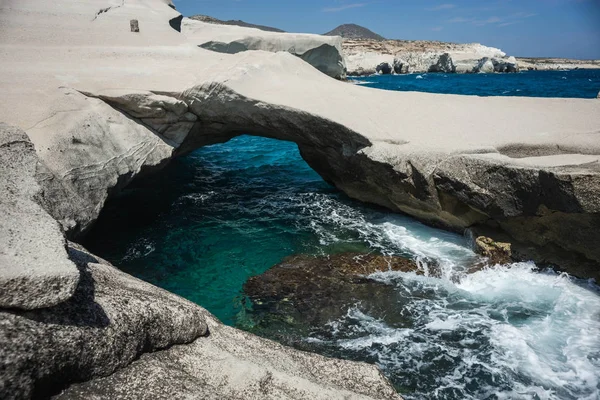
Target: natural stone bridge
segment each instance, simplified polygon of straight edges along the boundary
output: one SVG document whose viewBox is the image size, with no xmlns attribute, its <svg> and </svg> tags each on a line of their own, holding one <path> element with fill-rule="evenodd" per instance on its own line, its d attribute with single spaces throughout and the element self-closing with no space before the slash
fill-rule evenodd
<svg viewBox="0 0 600 400">
<path fill-rule="evenodd" d="M 0 5 L 0 120 L 12 126 L 0 125 L 0 245 L 0 371 L 0 397 L 28 397 L 54 394 L 72 383 L 93 380 L 67 390 L 64 397 L 135 397 L 165 393 L 186 396 L 280 398 L 292 392 L 296 398 L 397 398 L 396 394 L 375 367 L 300 353 L 220 324 L 202 308 L 123 273 L 66 238 L 75 239 L 90 229 L 107 200 L 138 176 L 151 173 L 178 155 L 246 133 L 297 142 L 303 157 L 322 177 L 352 197 L 411 215 L 425 222 L 458 231 L 482 230 L 495 239 L 519 241 L 525 257 L 555 262 L 577 275 L 599 278 L 600 247 L 600 101 L 579 99 L 485 98 L 372 90 L 334 80 L 292 54 L 249 51 L 231 55 L 201 49 L 168 24 L 180 15 L 165 0 L 89 1 L 85 2 L 21 0 Z M 138 19 L 140 32 L 131 33 L 129 21 Z M 249 372 L 242 379 L 235 370 L 244 364 Z M 150 384 L 139 377 L 154 376 Z"/>
</svg>

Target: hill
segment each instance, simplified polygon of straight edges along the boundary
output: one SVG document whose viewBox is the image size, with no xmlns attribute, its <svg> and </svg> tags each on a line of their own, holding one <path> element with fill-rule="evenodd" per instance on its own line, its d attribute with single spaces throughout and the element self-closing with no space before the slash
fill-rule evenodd
<svg viewBox="0 0 600 400">
<path fill-rule="evenodd" d="M 344 24 L 339 26 L 333 30 L 329 32 L 325 33 L 325 35 L 330 36 L 340 36 L 347 39 L 366 40 L 365 39 L 382 41 L 387 39 L 379 35 L 364 27 L 354 24 Z"/>
<path fill-rule="evenodd" d="M 277 28 L 249 23 L 239 20 L 229 20 L 225 21 L 212 17 L 204 15 L 195 15 L 188 18 L 202 22 L 223 25 L 231 25 L 259 29 L 264 31 L 277 32 L 286 32 Z"/>
</svg>

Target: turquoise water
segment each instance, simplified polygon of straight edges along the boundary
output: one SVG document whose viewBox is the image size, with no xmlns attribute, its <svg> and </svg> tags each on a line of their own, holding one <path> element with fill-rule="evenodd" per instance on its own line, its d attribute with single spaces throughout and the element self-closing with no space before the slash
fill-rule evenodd
<svg viewBox="0 0 600 400">
<path fill-rule="evenodd" d="M 424 226 L 413 219 L 357 203 L 322 181 L 301 158 L 296 144 L 244 135 L 226 143 L 207 147 L 172 162 L 166 169 L 146 179 L 137 181 L 109 203 L 84 244 L 125 271 L 204 306 L 227 324 L 248 328 L 248 313 L 244 311 L 242 287 L 249 276 L 259 274 L 289 255 L 298 253 L 325 254 L 348 251 L 373 251 L 416 258 L 423 266 L 434 263 L 445 271 L 442 279 L 403 273 L 381 273 L 369 277 L 392 287 L 398 295 L 390 299 L 387 310 L 373 314 L 366 299 L 345 310 L 345 316 L 315 330 L 299 343 L 283 342 L 325 354 L 378 364 L 406 399 L 600 399 L 600 291 L 592 283 L 547 271 L 539 273 L 531 262 L 504 267 L 497 266 L 466 276 L 460 268 L 479 259 L 459 235 Z M 589 78 L 600 91 L 597 71 L 571 71 L 578 79 L 556 81 L 556 73 L 529 73 L 509 75 L 471 75 L 417 79 L 413 76 L 368 77 L 357 80 L 385 89 L 395 85 L 408 90 L 432 90 L 431 82 L 435 80 L 436 90 L 485 95 L 498 88 L 510 89 L 515 82 L 532 75 L 537 83 L 528 82 L 527 94 L 545 96 L 549 89 L 579 97 L 590 97 Z"/>
</svg>

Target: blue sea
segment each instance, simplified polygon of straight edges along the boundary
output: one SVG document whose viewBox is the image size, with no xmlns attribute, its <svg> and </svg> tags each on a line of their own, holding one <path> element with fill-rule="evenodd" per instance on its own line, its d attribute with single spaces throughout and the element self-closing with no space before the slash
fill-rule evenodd
<svg viewBox="0 0 600 400">
<path fill-rule="evenodd" d="M 561 97 L 566 98 L 596 98 L 600 90 L 600 70 L 574 70 L 570 71 L 528 71 L 510 74 L 452 74 L 434 73 L 395 75 L 378 75 L 356 78 L 349 78 L 351 82 L 374 88 L 399 91 L 413 91 L 435 93 L 487 96 Z"/>
<path fill-rule="evenodd" d="M 548 270 L 538 271 L 533 263 L 517 263 L 507 267 L 494 266 L 469 275 L 459 273 L 461 266 L 479 260 L 462 236 L 425 226 L 413 219 L 354 201 L 323 181 L 300 157 L 296 144 L 252 136 L 240 136 L 225 143 L 205 147 L 175 161 L 152 177 L 136 181 L 108 204 L 84 245 L 128 273 L 201 304 L 227 324 L 253 331 L 252 316 L 242 291 L 243 283 L 293 254 L 323 255 L 351 251 L 400 255 L 443 267 L 443 277 L 419 276 L 412 273 L 382 272 L 368 278 L 390 287 L 396 294 L 385 300 L 385 312 L 371 315 L 367 298 L 343 310 L 343 316 L 307 334 L 299 341 L 276 337 L 284 343 L 328 355 L 377 364 L 406 399 L 600 399 L 600 289 L 592 283 Z M 521 96 L 594 98 L 600 90 L 600 71 L 581 70 L 509 74 L 376 76 L 353 79 L 355 83 L 376 89 L 495 96 Z"/>
</svg>

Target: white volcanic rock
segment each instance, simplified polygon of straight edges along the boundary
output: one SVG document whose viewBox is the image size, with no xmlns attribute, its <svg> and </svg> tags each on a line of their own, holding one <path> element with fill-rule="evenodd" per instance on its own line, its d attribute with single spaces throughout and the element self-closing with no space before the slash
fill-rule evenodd
<svg viewBox="0 0 600 400">
<path fill-rule="evenodd" d="M 493 73 L 495 70 L 493 60 L 486 57 L 479 60 L 479 61 L 477 69 L 477 72 L 484 73 Z"/>
<path fill-rule="evenodd" d="M 455 67 L 452 59 L 449 53 L 444 53 L 439 56 L 437 61 L 429 67 L 428 72 L 434 72 L 451 73 L 455 72 Z"/>
<path fill-rule="evenodd" d="M 383 54 L 369 51 L 352 54 L 346 54 L 345 57 L 348 76 L 362 76 L 375 74 L 377 65 L 383 63 L 387 63 L 393 66 L 394 60 L 394 56 L 390 54 Z"/>
<path fill-rule="evenodd" d="M 60 226 L 38 203 L 41 197 L 41 189 L 35 177 L 43 167 L 38 161 L 33 145 L 25 133 L 19 129 L 0 123 L 0 307 L 8 308 L 31 309 L 50 307 L 68 300 L 73 294 L 79 282 L 79 272 L 73 263 L 67 257 L 66 242 Z"/>
<path fill-rule="evenodd" d="M 465 59 L 458 61 L 454 61 L 455 68 L 455 72 L 458 73 L 474 73 L 478 72 L 479 63 L 479 59 Z"/>
<path fill-rule="evenodd" d="M 33 29 L 45 27 L 56 34 L 30 35 L 24 43 L 22 29 L 33 0 L 22 0 L 0 15 L 2 45 L 0 119 L 25 128 L 55 179 L 45 180 L 49 209 L 71 234 L 83 231 L 94 221 L 108 196 L 144 170 L 159 166 L 175 153 L 179 155 L 199 146 L 226 140 L 243 131 L 299 142 L 304 155 L 323 176 L 356 198 L 410 214 L 429 222 L 461 229 L 493 218 L 536 217 L 532 204 L 542 205 L 540 198 L 530 203 L 524 199 L 516 201 L 524 207 L 507 207 L 512 200 L 500 201 L 489 194 L 487 203 L 477 203 L 474 198 L 462 198 L 463 207 L 475 207 L 470 211 L 453 212 L 446 198 L 439 197 L 434 176 L 442 174 L 440 160 L 482 159 L 486 164 L 521 166 L 532 172 L 542 168 L 589 168 L 600 153 L 594 134 L 600 125 L 598 102 L 579 99 L 485 98 L 377 91 L 336 82 L 290 54 L 253 51 L 230 55 L 200 49 L 164 22 L 155 21 L 158 14 L 132 1 L 93 20 L 95 4 L 72 7 L 47 5 L 48 12 L 38 11 Z M 168 102 L 153 95 L 166 96 L 185 103 L 197 120 L 186 136 L 187 120 L 172 122 L 178 140 L 169 139 L 157 128 L 152 129 L 137 116 L 138 106 L 126 99 L 167 107 Z M 582 249 L 567 237 L 546 239 L 583 252 L 591 259 L 600 259 L 591 246 Z M 336 174 L 351 167 L 347 164 L 358 164 L 364 176 L 353 180 Z M 591 196 L 579 199 L 580 213 L 597 212 Z M 363 167 L 370 163 L 393 166 L 393 175 Z M 128 23 L 133 16 L 140 20 L 140 35 L 130 33 Z M 371 182 L 368 174 L 404 183 L 395 188 L 389 181 Z M 55 35 L 62 35 L 64 43 L 78 42 L 78 46 L 56 46 Z M 531 156 L 513 157 L 506 147 Z M 128 117 L 108 105 L 107 101 L 132 115 Z M 165 6 L 164 19 L 171 19 L 173 10 Z M 511 197 L 509 188 L 497 194 Z M 83 36 L 77 33 L 86 28 L 90 34 Z M 398 113 L 398 109 L 410 109 L 411 113 Z M 36 99 L 36 107 L 30 107 L 32 97 Z M 195 119 L 186 112 L 181 118 Z M 121 88 L 116 96 L 111 88 Z M 150 36 L 139 42 L 139 35 Z M 77 56 L 78 63 L 67 62 Z M 490 119 L 503 124 L 489 124 Z"/>
<path fill-rule="evenodd" d="M 253 28 L 205 23 L 200 21 L 184 18 L 182 25 L 182 33 L 194 44 L 206 49 L 218 52 L 232 54 L 250 50 L 260 50 L 272 52 L 284 51 L 296 55 L 322 72 L 337 79 L 344 79 L 346 75 L 346 68 L 342 54 L 341 43 L 342 39 L 337 36 L 327 36 L 311 34 L 268 32 Z"/>
<path fill-rule="evenodd" d="M 398 54 L 394 61 L 398 63 L 407 64 L 409 73 L 421 73 L 428 72 L 432 66 L 437 64 L 439 59 L 440 59 L 441 53 L 419 52 L 407 52 Z"/>
<path fill-rule="evenodd" d="M 568 270 L 581 276 L 600 277 L 600 195 L 600 140 L 600 102 L 594 99 L 572 99 L 460 96 L 374 90 L 333 80 L 292 54 L 281 52 L 247 51 L 235 54 L 218 53 L 200 48 L 168 24 L 179 15 L 162 0 L 128 0 L 124 2 L 11 0 L 0 5 L 0 120 L 25 129 L 48 170 L 38 177 L 44 206 L 72 237 L 89 228 L 108 199 L 137 176 L 164 165 L 170 159 L 204 145 L 224 141 L 243 132 L 295 141 L 306 161 L 327 180 L 353 198 L 407 213 L 424 221 L 457 230 L 488 228 L 490 239 L 501 233 L 531 246 L 572 253 L 581 258 Z M 307 393 L 335 391 L 343 396 L 357 387 L 386 387 L 383 379 L 350 363 L 335 361 L 337 368 L 311 369 L 313 385 Z M 123 367 L 139 349 L 148 350 L 138 328 L 152 328 L 152 318 L 167 318 L 170 311 L 163 309 L 151 316 L 110 296 L 111 285 L 102 293 L 116 316 L 143 314 L 138 324 L 120 326 L 137 334 L 123 360 L 110 365 Z M 202 375 L 193 368 L 203 364 L 199 355 L 185 373 L 170 376 L 169 387 L 182 387 Z M 44 346 L 31 346 L 22 355 L 34 370 L 48 360 L 61 363 L 61 357 L 34 352 Z M 141 362 L 123 373 L 123 378 L 159 371 L 173 371 L 169 363 L 145 364 Z M 292 387 L 307 374 L 296 365 L 272 374 L 276 383 L 286 374 Z M 224 376 L 230 378 L 235 359 L 207 364 L 214 370 L 223 365 Z M 250 371 L 261 371 L 261 345 L 252 350 L 254 362 L 247 364 Z M 40 325 L 38 339 L 52 328 L 52 318 Z M 191 324 L 184 309 L 173 325 Z M 138 19 L 140 33 L 130 32 L 129 20 Z M 356 393 L 376 397 L 389 397 L 387 392 Z M 156 342 L 167 346 L 177 342 L 173 337 Z M 31 330 L 16 327 L 17 339 Z M 181 352 L 161 353 L 178 361 Z M 218 394 L 234 392 L 234 387 L 225 385 Z M 93 338 L 97 325 L 83 329 Z M 127 343 L 127 335 L 119 334 L 117 344 Z M 288 349 L 290 357 L 303 357 Z M 245 381 L 244 387 L 261 387 Z M 547 262 L 554 252 L 544 252 Z M 63 384 L 71 379 L 59 374 Z M 147 304 L 153 304 L 151 289 Z M 8 331 L 1 325 L 0 336 Z"/>
<path fill-rule="evenodd" d="M 395 58 L 397 61 L 395 71 L 406 71 L 408 67 L 410 72 L 419 73 L 428 72 L 431 67 L 436 65 L 442 55 L 447 53 L 453 64 L 457 65 L 459 72 L 475 72 L 464 64 L 472 64 L 472 60 L 479 60 L 484 57 L 493 58 L 502 58 L 507 55 L 499 49 L 482 45 L 477 43 L 467 44 L 459 44 L 439 42 L 389 40 L 385 41 L 359 40 L 344 40 L 342 44 L 349 75 L 365 75 L 373 72 L 376 66 L 383 62 L 389 62 L 392 66 Z M 401 69 L 402 62 L 406 63 L 405 67 Z M 448 72 L 451 68 L 443 68 Z"/>
</svg>

